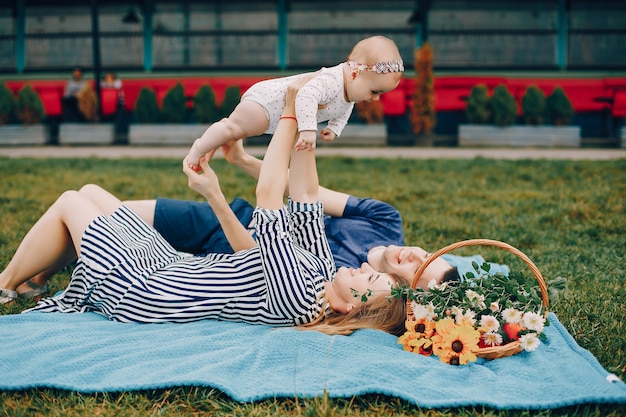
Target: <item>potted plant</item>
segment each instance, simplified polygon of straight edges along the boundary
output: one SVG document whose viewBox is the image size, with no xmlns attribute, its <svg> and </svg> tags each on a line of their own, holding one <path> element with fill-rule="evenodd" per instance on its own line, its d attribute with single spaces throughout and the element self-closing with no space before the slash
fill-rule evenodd
<svg viewBox="0 0 626 417">
<path fill-rule="evenodd" d="M 135 106 L 134 115 L 135 122 L 129 126 L 129 143 L 137 145 L 177 145 L 190 146 L 207 128 L 198 124 L 185 123 L 187 109 L 183 86 L 178 83 L 168 90 L 163 100 L 163 108 L 159 109 L 156 93 L 151 87 L 145 87 L 141 89 Z"/>
<path fill-rule="evenodd" d="M 11 90 L 7 86 L 4 82 L 0 87 L 0 125 L 5 125 L 14 122 L 16 117 L 16 100 Z"/>
<path fill-rule="evenodd" d="M 219 107 L 221 117 L 228 117 L 233 111 L 240 101 L 241 95 L 241 91 L 240 87 L 236 86 L 230 86 L 226 88 L 224 93 L 224 97 Z"/>
<path fill-rule="evenodd" d="M 524 122 L 528 125 L 533 125 L 537 126 L 542 125 L 545 117 L 546 109 L 546 99 L 545 95 L 541 89 L 534 85 L 530 85 L 526 90 L 521 100 L 522 110 L 522 115 Z"/>
<path fill-rule="evenodd" d="M 164 123 L 180 124 L 185 122 L 187 113 L 186 108 L 186 101 L 182 84 L 178 83 L 167 92 L 163 100 L 162 113 L 162 118 Z"/>
<path fill-rule="evenodd" d="M 546 114 L 549 121 L 556 126 L 563 126 L 568 124 L 571 120 L 574 114 L 574 110 L 571 102 L 561 87 L 557 86 L 550 95 L 546 98 Z"/>
<path fill-rule="evenodd" d="M 515 99 L 506 86 L 502 84 L 496 86 L 490 101 L 490 106 L 492 110 L 493 123 L 497 126 L 504 127 L 513 125 L 516 121 L 518 109 Z"/>
<path fill-rule="evenodd" d="M 42 123 L 45 117 L 45 110 L 38 94 L 28 83 L 19 90 L 17 99 L 5 84 L 0 85 L 0 144 L 5 145 L 39 145 L 47 143 L 48 131 Z"/>
<path fill-rule="evenodd" d="M 99 123 L 98 104 L 97 96 L 90 84 L 86 83 L 77 96 L 78 106 L 79 110 L 84 117 L 85 122 L 73 123 L 61 123 L 59 127 L 59 143 L 66 145 L 108 145 L 113 143 L 114 139 L 114 125 L 110 123 Z"/>
<path fill-rule="evenodd" d="M 193 109 L 196 122 L 206 125 L 216 122 L 219 118 L 218 107 L 217 107 L 215 94 L 212 88 L 208 85 L 202 85 L 199 89 L 194 97 L 194 105 Z"/>
<path fill-rule="evenodd" d="M 471 88 L 467 103 L 465 114 L 468 123 L 473 124 L 485 124 L 489 123 L 491 116 L 490 97 L 488 93 L 488 87 L 484 84 L 479 84 Z"/>
<path fill-rule="evenodd" d="M 485 103 L 486 87 L 476 88 L 468 101 L 466 113 L 469 123 L 485 123 L 487 114 L 490 114 L 490 125 L 467 124 L 459 126 L 459 145 L 466 146 L 484 145 L 491 146 L 563 146 L 570 147 L 580 146 L 580 127 L 562 125 L 573 113 L 572 105 L 560 87 L 555 88 L 554 97 L 546 99 L 543 92 L 535 86 L 529 86 L 522 97 L 522 119 L 526 124 L 514 124 L 517 118 L 517 106 L 515 99 L 504 85 L 498 85 L 494 90 L 493 96 Z M 555 126 L 542 126 L 544 117 L 554 122 Z"/>
<path fill-rule="evenodd" d="M 135 106 L 134 112 L 135 122 L 142 124 L 153 124 L 158 122 L 160 117 L 160 112 L 155 91 L 151 88 L 147 87 L 143 87 L 140 91 Z"/>
</svg>

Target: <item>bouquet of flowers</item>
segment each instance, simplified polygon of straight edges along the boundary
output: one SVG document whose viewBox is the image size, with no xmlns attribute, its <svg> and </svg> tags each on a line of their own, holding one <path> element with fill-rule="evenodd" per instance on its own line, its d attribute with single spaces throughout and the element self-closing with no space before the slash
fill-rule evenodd
<svg viewBox="0 0 626 417">
<path fill-rule="evenodd" d="M 392 297 L 407 297 L 407 312 L 406 331 L 398 340 L 405 350 L 424 355 L 437 355 L 442 362 L 458 365 L 474 361 L 480 356 L 489 358 L 507 356 L 524 350 L 533 352 L 539 345 L 541 339 L 545 338 L 544 327 L 549 324 L 546 317 L 547 300 L 537 288 L 537 279 L 524 277 L 521 273 L 511 272 L 508 277 L 501 273 L 489 274 L 490 266 L 487 262 L 479 265 L 474 261 L 473 266 L 476 273 L 468 272 L 460 281 L 437 284 L 432 280 L 427 290 L 419 288 L 393 288 Z M 513 352 L 494 356 L 480 354 L 484 351 L 492 351 L 508 349 Z"/>
</svg>

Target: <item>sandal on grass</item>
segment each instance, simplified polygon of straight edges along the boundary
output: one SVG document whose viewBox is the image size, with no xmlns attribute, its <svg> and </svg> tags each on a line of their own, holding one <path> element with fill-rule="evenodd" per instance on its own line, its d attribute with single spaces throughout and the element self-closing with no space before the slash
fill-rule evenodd
<svg viewBox="0 0 626 417">
<path fill-rule="evenodd" d="M 47 283 L 43 285 L 39 285 L 35 283 L 28 279 L 25 283 L 33 289 L 31 290 L 19 293 L 19 297 L 29 299 L 38 297 L 43 295 L 47 293 L 48 289 Z"/>
<path fill-rule="evenodd" d="M 18 298 L 18 293 L 16 292 L 17 291 L 0 288 L 0 304 L 8 304 L 14 301 L 14 300 Z"/>
</svg>

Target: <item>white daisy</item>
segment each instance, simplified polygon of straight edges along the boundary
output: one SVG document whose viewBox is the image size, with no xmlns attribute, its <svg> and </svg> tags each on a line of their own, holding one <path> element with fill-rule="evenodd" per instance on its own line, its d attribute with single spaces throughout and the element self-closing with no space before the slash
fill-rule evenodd
<svg viewBox="0 0 626 417">
<path fill-rule="evenodd" d="M 466 290 L 465 294 L 468 299 L 468 300 L 472 301 L 478 297 L 479 295 L 476 291 L 469 289 L 467 290 Z"/>
<path fill-rule="evenodd" d="M 489 308 L 492 312 L 496 312 L 500 310 L 500 307 L 498 302 L 496 301 L 497 302 L 492 302 L 489 307 Z"/>
<path fill-rule="evenodd" d="M 537 313 L 532 312 L 528 312 L 523 315 L 523 324 L 527 329 L 535 331 L 539 333 L 543 332 L 544 328 L 545 318 L 541 315 Z"/>
<path fill-rule="evenodd" d="M 462 315 L 462 309 L 457 306 L 453 306 L 451 309 L 451 315 L 455 317 Z"/>
<path fill-rule="evenodd" d="M 494 346 L 498 346 L 502 344 L 502 337 L 503 336 L 498 333 L 487 332 L 482 335 L 483 340 L 485 345 Z"/>
<path fill-rule="evenodd" d="M 495 332 L 499 330 L 500 324 L 498 320 L 494 316 L 490 315 L 482 315 L 480 321 L 480 326 L 484 328 L 489 332 Z"/>
<path fill-rule="evenodd" d="M 506 323 L 513 324 L 518 324 L 521 322 L 522 318 L 522 314 L 519 310 L 512 308 L 508 308 L 504 310 L 503 309 L 502 315 Z"/>
<path fill-rule="evenodd" d="M 426 319 L 427 319 L 429 314 L 427 309 L 426 306 L 416 303 L 418 302 L 413 301 L 411 304 L 411 309 L 413 313 L 415 320 Z"/>
<path fill-rule="evenodd" d="M 475 312 L 469 309 L 467 310 L 466 310 L 464 314 L 457 315 L 456 318 L 456 324 L 474 326 L 475 322 L 476 322 L 475 317 Z"/>
<path fill-rule="evenodd" d="M 526 351 L 531 352 L 537 349 L 537 348 L 540 344 L 540 342 L 536 334 L 534 333 L 528 333 L 523 335 L 518 339 L 522 348 Z"/>
</svg>

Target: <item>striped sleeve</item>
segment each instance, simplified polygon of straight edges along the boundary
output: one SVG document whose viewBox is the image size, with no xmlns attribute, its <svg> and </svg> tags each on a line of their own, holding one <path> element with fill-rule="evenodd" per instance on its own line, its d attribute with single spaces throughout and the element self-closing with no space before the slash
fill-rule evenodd
<svg viewBox="0 0 626 417">
<path fill-rule="evenodd" d="M 317 292 L 310 275 L 304 270 L 298 256 L 298 251 L 294 243 L 291 225 L 287 209 L 272 210 L 257 208 L 254 213 L 259 251 L 268 291 L 268 308 L 276 315 L 297 319 L 310 316 L 317 301 Z"/>
<path fill-rule="evenodd" d="M 296 202 L 289 199 L 288 206 L 293 227 L 293 235 L 297 245 L 319 257 L 325 264 L 332 274 L 335 270 L 334 260 L 325 231 L 323 204 L 319 201 L 315 203 L 308 203 Z"/>
</svg>

